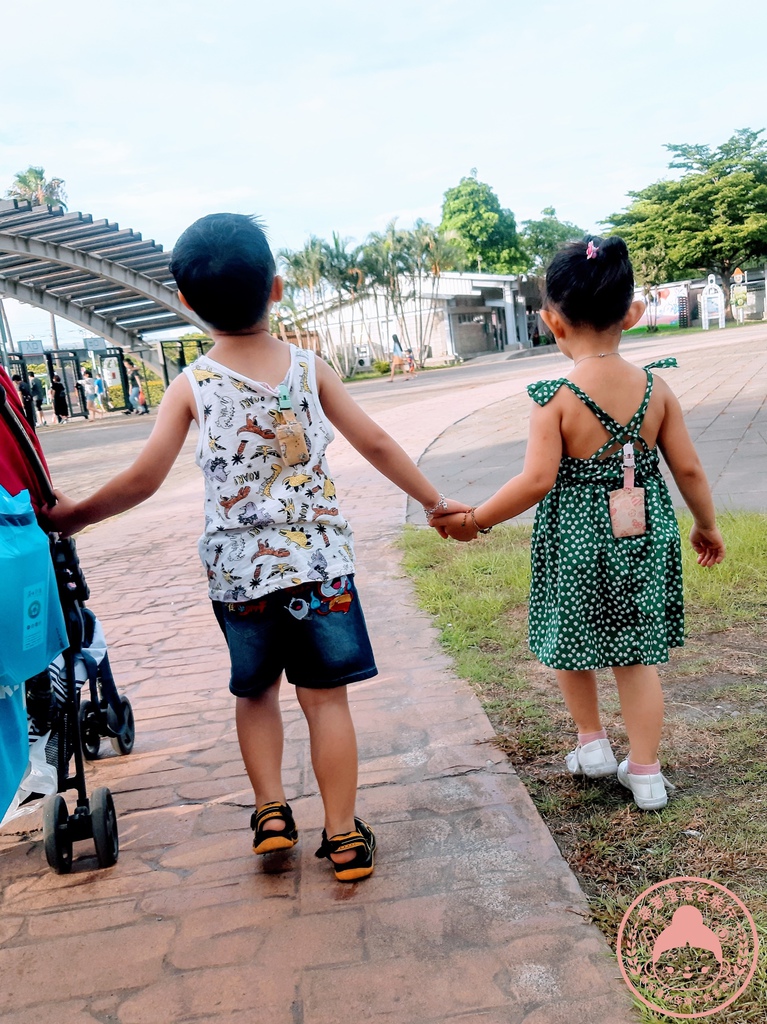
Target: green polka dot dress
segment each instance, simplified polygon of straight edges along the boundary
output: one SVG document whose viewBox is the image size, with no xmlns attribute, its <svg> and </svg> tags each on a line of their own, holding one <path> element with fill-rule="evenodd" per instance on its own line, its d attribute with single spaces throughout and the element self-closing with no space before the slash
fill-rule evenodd
<svg viewBox="0 0 767 1024">
<path fill-rule="evenodd" d="M 669 649 L 684 645 L 684 620 L 680 536 L 670 496 L 659 468 L 658 449 L 649 449 L 639 433 L 652 394 L 653 378 L 649 368 L 675 366 L 675 359 L 667 359 L 647 365 L 647 388 L 640 408 L 627 426 L 617 423 L 574 383 L 564 378 L 530 385 L 527 392 L 542 407 L 565 385 L 591 410 L 610 433 L 610 439 L 588 460 L 563 456 L 555 485 L 538 507 L 532 536 L 532 574 L 529 614 L 529 639 L 531 650 L 542 663 L 555 669 L 580 670 L 667 662 Z M 622 445 L 633 440 L 636 447 L 635 484 L 645 488 L 647 530 L 643 536 L 614 538 L 609 515 L 609 492 L 623 486 L 622 452 L 604 456 L 617 443 Z"/>
</svg>

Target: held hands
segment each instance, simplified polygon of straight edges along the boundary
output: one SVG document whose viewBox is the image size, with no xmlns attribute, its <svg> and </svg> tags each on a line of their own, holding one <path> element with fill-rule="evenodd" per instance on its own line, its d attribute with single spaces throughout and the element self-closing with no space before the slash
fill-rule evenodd
<svg viewBox="0 0 767 1024">
<path fill-rule="evenodd" d="M 690 543 L 698 555 L 697 560 L 702 567 L 709 567 L 721 563 L 725 556 L 725 545 L 718 528 L 704 529 L 694 524 L 690 533 Z"/>
<path fill-rule="evenodd" d="M 434 526 L 443 538 L 450 538 L 460 541 L 470 541 L 476 539 L 478 535 L 478 531 L 472 520 L 469 506 L 458 512 L 446 513 L 432 519 L 430 525 Z"/>
<path fill-rule="evenodd" d="M 473 507 L 451 499 L 446 499 L 441 496 L 441 501 L 435 508 L 426 510 L 428 523 L 444 538 L 450 538 L 461 541 L 470 541 L 476 539 L 479 533 L 488 533 L 489 529 L 482 529 L 476 521 Z"/>
</svg>

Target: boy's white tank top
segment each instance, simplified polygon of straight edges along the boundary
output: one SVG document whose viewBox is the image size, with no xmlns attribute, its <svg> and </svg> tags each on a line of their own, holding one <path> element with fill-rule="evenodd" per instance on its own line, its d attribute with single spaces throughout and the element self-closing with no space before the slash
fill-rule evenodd
<svg viewBox="0 0 767 1024">
<path fill-rule="evenodd" d="M 312 581 L 329 580 L 354 571 L 353 535 L 350 525 L 341 514 L 324 452 L 335 434 L 319 403 L 314 353 L 290 346 L 290 367 L 283 382 L 289 389 L 294 413 L 304 429 L 311 458 L 307 466 L 288 466 L 282 459 L 275 436 L 275 419 L 278 408 L 278 391 L 265 383 L 250 379 L 202 355 L 185 369 L 195 395 L 200 427 L 196 458 L 205 478 L 205 528 L 197 546 L 208 577 L 210 598 L 229 603 L 254 601 L 271 592 Z"/>
</svg>

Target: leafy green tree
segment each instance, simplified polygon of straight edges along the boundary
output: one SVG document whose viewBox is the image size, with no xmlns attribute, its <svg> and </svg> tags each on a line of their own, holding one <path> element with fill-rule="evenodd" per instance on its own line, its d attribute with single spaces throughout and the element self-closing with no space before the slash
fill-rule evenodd
<svg viewBox="0 0 767 1024">
<path fill-rule="evenodd" d="M 7 191 L 6 198 L 30 201 L 34 205 L 67 206 L 63 180 L 56 178 L 46 179 L 44 169 L 40 167 L 29 166 L 26 171 L 19 172 L 15 175 L 13 183 Z"/>
<path fill-rule="evenodd" d="M 583 238 L 585 231 L 570 222 L 558 220 L 554 207 L 547 207 L 541 211 L 541 219 L 523 221 L 521 239 L 529 260 L 528 269 L 539 273 L 545 268 L 562 245 L 569 241 Z"/>
<path fill-rule="evenodd" d="M 510 210 L 502 208 L 496 194 L 488 184 L 478 181 L 476 169 L 472 169 L 471 175 L 462 178 L 458 185 L 445 191 L 440 229 L 445 236 L 454 240 L 462 249 L 467 265 L 480 271 L 495 273 L 515 273 L 525 270 L 527 261 L 519 241 L 514 215 Z"/>
<path fill-rule="evenodd" d="M 722 276 L 728 300 L 730 278 L 736 268 L 764 258 L 767 254 L 767 141 L 761 138 L 763 131 L 741 129 L 716 150 L 704 145 L 670 144 L 666 146 L 673 157 L 670 168 L 684 171 L 680 179 L 659 181 L 638 192 L 629 192 L 632 202 L 626 210 L 612 215 L 606 223 L 626 240 L 635 263 L 654 267 L 653 276 L 671 279 L 713 272 Z"/>
</svg>

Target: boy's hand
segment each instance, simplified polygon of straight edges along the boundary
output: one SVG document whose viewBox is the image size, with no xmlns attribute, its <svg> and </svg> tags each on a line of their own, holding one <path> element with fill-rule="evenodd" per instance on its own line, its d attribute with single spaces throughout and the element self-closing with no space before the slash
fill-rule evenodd
<svg viewBox="0 0 767 1024">
<path fill-rule="evenodd" d="M 438 509 L 435 513 L 427 518 L 428 525 L 436 529 L 440 535 L 445 539 L 448 535 L 444 530 L 441 520 L 448 516 L 470 511 L 470 507 L 464 503 L 451 499 L 446 499 L 446 508 L 442 509 Z"/>
<path fill-rule="evenodd" d="M 442 537 L 454 539 L 460 541 L 470 541 L 476 539 L 478 532 L 467 509 L 453 514 L 446 513 L 435 519 L 433 524 Z"/>
<path fill-rule="evenodd" d="M 66 538 L 77 532 L 85 525 L 78 513 L 78 503 L 59 491 L 53 490 L 57 500 L 55 506 L 44 506 L 41 515 L 51 532 L 57 532 Z"/>
<path fill-rule="evenodd" d="M 715 527 L 705 530 L 694 524 L 690 533 L 690 542 L 698 557 L 698 564 L 704 567 L 709 567 L 721 563 L 725 556 L 725 545 L 719 530 Z"/>
</svg>

